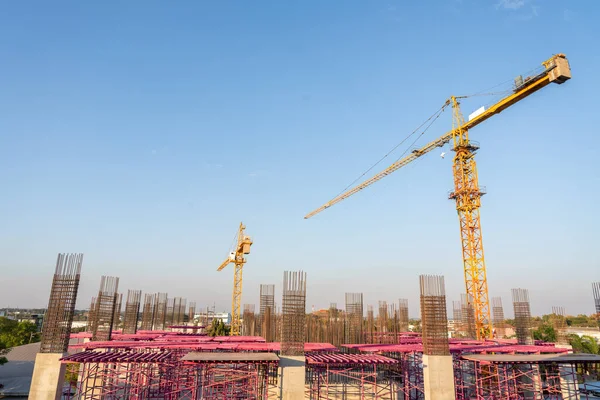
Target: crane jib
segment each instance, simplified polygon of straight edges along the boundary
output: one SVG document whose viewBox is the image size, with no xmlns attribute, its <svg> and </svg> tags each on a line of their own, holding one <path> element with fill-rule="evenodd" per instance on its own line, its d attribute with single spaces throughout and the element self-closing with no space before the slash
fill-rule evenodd
<svg viewBox="0 0 600 400">
<path fill-rule="evenodd" d="M 460 126 L 460 128 L 453 129 L 442 136 L 419 149 L 413 150 L 411 154 L 394 163 L 384 170 L 373 177 L 359 184 L 353 188 L 341 194 L 328 202 L 323 206 L 307 214 L 303 219 L 307 219 L 336 204 L 379 180 L 438 147 L 442 147 L 449 142 L 457 131 L 467 131 L 483 122 L 544 87 L 553 82 L 560 84 L 571 78 L 570 68 L 568 62 L 563 54 L 558 54 L 543 63 L 545 70 L 541 73 L 535 76 L 528 78 L 526 82 L 515 89 L 513 93 L 503 98 L 483 112 Z M 445 106 L 451 103 L 446 101 Z"/>
</svg>

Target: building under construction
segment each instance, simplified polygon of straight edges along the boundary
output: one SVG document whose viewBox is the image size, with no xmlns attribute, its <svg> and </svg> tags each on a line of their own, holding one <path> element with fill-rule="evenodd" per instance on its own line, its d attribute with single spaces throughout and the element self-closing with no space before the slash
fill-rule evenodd
<svg viewBox="0 0 600 400">
<path fill-rule="evenodd" d="M 422 333 L 401 329 L 408 324 L 407 300 L 402 300 L 392 306 L 385 301 L 379 301 L 377 316 L 370 305 L 364 317 L 362 293 L 346 293 L 346 308 L 339 311 L 334 303 L 325 313 L 306 314 L 306 274 L 302 272 L 285 272 L 283 284 L 282 315 L 272 314 L 279 327 L 280 336 L 269 342 L 259 335 L 209 336 L 190 314 L 181 322 L 176 309 L 165 308 L 179 324 L 160 329 L 134 329 L 134 310 L 140 311 L 141 291 L 128 291 L 123 331 L 111 329 L 112 308 L 98 306 L 89 332 L 70 334 L 71 344 L 57 362 L 67 378 L 62 385 L 63 399 L 256 399 L 281 398 L 334 399 L 591 399 L 600 389 L 593 377 L 600 372 L 600 355 L 572 354 L 568 346 L 534 341 L 531 337 L 531 321 L 528 291 L 524 289 L 513 289 L 513 301 L 516 317 L 518 339 L 489 339 L 449 338 L 444 278 L 440 276 L 423 276 L 419 277 Z M 100 295 L 116 300 L 116 279 L 102 278 Z M 254 307 L 246 305 L 242 324 L 245 330 L 257 329 Z M 307 340 L 315 337 L 340 338 L 340 344 Z M 108 340 L 98 340 L 98 326 L 106 325 Z M 167 299 L 166 295 L 145 297 L 146 309 L 152 306 L 152 298 Z M 152 318 L 137 318 L 136 328 Z"/>
<path fill-rule="evenodd" d="M 516 339 L 504 338 L 506 328 L 501 299 L 489 300 L 479 217 L 480 198 L 486 191 L 479 185 L 474 157 L 479 145 L 469 140 L 468 130 L 551 83 L 563 83 L 572 76 L 565 55 L 550 57 L 536 75 L 518 79 L 509 95 L 465 121 L 459 108 L 459 97 L 452 96 L 441 108 L 452 107 L 454 126 L 450 132 L 406 156 L 375 177 L 342 194 L 311 213 L 308 218 L 359 191 L 436 148 L 453 142 L 455 188 L 450 194 L 459 214 L 466 294 L 452 304 L 454 337 L 449 337 L 445 283 L 443 276 L 425 275 L 419 277 L 419 299 L 413 299 L 420 307 L 420 327 L 409 324 L 407 299 L 380 300 L 376 306 L 366 304 L 362 293 L 346 293 L 343 310 L 334 303 L 320 313 L 306 314 L 307 273 L 285 271 L 279 311 L 275 302 L 275 284 L 260 285 L 260 305 L 245 304 L 242 311 L 242 273 L 252 242 L 241 222 L 232 249 L 218 271 L 233 263 L 234 277 L 229 337 L 209 332 L 208 309 L 205 319 L 196 316 L 196 304 L 192 302 L 186 316 L 187 300 L 164 293 L 144 294 L 139 290 L 127 290 L 124 318 L 118 277 L 102 277 L 97 296 L 92 299 L 87 333 L 70 333 L 83 255 L 59 255 L 42 336 L 42 352 L 36 361 L 31 399 L 269 399 L 387 399 L 391 400 L 594 399 L 600 398 L 600 355 L 573 353 L 568 345 L 537 341 L 533 338 L 529 292 L 525 289 L 512 289 Z M 600 303 L 600 285 L 592 284 L 596 308 Z M 564 310 L 555 309 L 556 316 L 564 318 Z M 221 322 L 210 327 L 224 328 Z"/>
</svg>

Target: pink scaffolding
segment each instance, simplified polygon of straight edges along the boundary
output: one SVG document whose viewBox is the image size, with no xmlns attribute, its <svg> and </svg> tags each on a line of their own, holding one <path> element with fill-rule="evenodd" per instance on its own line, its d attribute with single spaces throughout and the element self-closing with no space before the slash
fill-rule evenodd
<svg viewBox="0 0 600 400">
<path fill-rule="evenodd" d="M 368 399 L 396 399 L 397 394 L 402 388 L 401 384 L 402 378 L 400 366 L 397 360 L 379 355 L 367 354 L 307 354 L 306 359 L 306 378 L 308 386 L 308 394 L 311 399 L 338 399 L 345 398 Z"/>
<path fill-rule="evenodd" d="M 69 349 L 79 352 L 63 358 L 62 362 L 67 364 L 72 387 L 64 396 L 85 399 L 101 398 L 162 399 L 253 399 L 266 398 L 278 382 L 276 355 L 280 350 L 280 343 L 266 343 L 259 337 L 212 337 L 161 331 L 141 331 L 134 335 L 115 334 L 110 342 L 74 343 Z M 461 400 L 514 399 L 540 398 L 549 399 L 588 399 L 595 392 L 600 398 L 600 389 L 589 384 L 590 377 L 596 379 L 600 366 L 600 356 L 569 354 L 567 349 L 557 348 L 553 344 L 538 342 L 534 345 L 518 345 L 510 340 L 483 341 L 451 339 L 449 347 L 454 363 L 456 398 Z M 395 344 L 351 344 L 342 346 L 342 351 L 327 343 L 306 343 L 304 347 L 306 353 L 307 393 L 313 399 L 345 398 L 422 400 L 424 393 L 421 338 L 415 335 L 402 335 Z"/>
<path fill-rule="evenodd" d="M 181 359 L 188 365 L 194 366 L 200 373 L 200 379 L 198 385 L 198 391 L 203 399 L 251 399 L 268 399 L 269 393 L 269 384 L 277 383 L 269 379 L 269 377 L 276 377 L 279 359 L 274 353 L 200 353 L 192 352 Z"/>
<path fill-rule="evenodd" d="M 455 360 L 455 375 L 456 399 L 463 400 L 470 400 L 505 399 L 509 400 L 532 399 L 558 400 L 577 399 L 597 399 L 600 394 L 600 385 L 597 380 L 597 376 L 591 379 L 580 372 L 588 369 L 591 364 L 597 372 L 600 365 L 600 356 L 587 354 L 527 354 L 523 355 L 481 354 L 479 355 L 464 355 Z"/>
<path fill-rule="evenodd" d="M 94 351 L 85 351 L 65 357 L 61 360 L 70 366 L 69 370 L 76 370 L 79 375 L 74 390 L 64 393 L 66 398 L 89 399 L 199 399 L 266 399 L 268 395 L 269 376 L 275 376 L 279 358 L 273 353 L 197 353 L 178 350 L 155 350 L 151 351 L 138 349 L 127 350 L 115 349 L 106 352 Z"/>
</svg>

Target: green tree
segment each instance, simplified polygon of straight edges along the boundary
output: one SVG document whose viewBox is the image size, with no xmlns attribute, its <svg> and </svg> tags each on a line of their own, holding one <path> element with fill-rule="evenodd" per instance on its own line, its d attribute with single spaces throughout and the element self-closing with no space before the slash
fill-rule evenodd
<svg viewBox="0 0 600 400">
<path fill-rule="evenodd" d="M 213 336 L 211 337 L 220 336 L 225 336 L 229 335 L 230 331 L 230 327 L 225 325 L 222 320 L 218 319 L 213 319 L 211 326 L 208 328 L 207 332 L 208 336 Z"/>
<path fill-rule="evenodd" d="M 419 319 L 409 319 L 409 325 L 412 325 L 413 327 L 413 332 L 420 332 L 422 331 L 421 320 Z"/>
<path fill-rule="evenodd" d="M 80 364 L 78 363 L 69 363 L 68 365 L 67 363 L 67 368 L 65 374 L 65 381 L 69 383 L 71 387 L 75 387 L 77 386 L 78 376 Z"/>
<path fill-rule="evenodd" d="M 600 347 L 597 340 L 590 336 L 585 335 L 581 336 L 581 337 L 575 334 L 571 334 L 569 337 L 569 342 L 572 347 L 574 352 L 577 353 L 600 354 Z"/>
<path fill-rule="evenodd" d="M 9 351 L 9 349 L 6 349 L 6 348 L 3 343 L 0 343 L 0 365 L 2 365 L 8 362 L 7 358 L 5 357 L 4 357 Z"/>
<path fill-rule="evenodd" d="M 582 314 L 575 316 L 570 316 L 566 317 L 566 322 L 568 326 L 579 327 L 594 327 L 598 326 L 598 322 L 593 316 L 589 316 Z"/>
<path fill-rule="evenodd" d="M 39 337 L 36 325 L 28 321 L 22 321 L 18 322 L 4 317 L 0 317 L 0 342 L 5 348 L 9 348 L 33 342 L 39 341 Z"/>
<path fill-rule="evenodd" d="M 557 333 L 553 326 L 548 323 L 542 323 L 538 328 L 533 331 L 533 336 L 535 340 L 541 340 L 547 342 L 556 342 L 557 338 Z"/>
</svg>

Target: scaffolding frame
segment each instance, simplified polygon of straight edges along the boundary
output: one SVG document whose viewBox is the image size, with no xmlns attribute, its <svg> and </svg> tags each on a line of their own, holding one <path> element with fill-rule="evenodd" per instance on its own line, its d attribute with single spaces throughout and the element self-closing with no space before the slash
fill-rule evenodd
<svg viewBox="0 0 600 400">
<path fill-rule="evenodd" d="M 263 363 L 239 363 L 221 364 L 211 363 L 201 364 L 201 381 L 200 386 L 202 399 L 211 400 L 231 399 L 266 400 L 269 396 L 269 377 L 277 374 L 273 363 L 261 362 Z"/>
<path fill-rule="evenodd" d="M 477 400 L 500 399 L 512 400 L 533 399 L 556 400 L 581 400 L 598 398 L 592 396 L 592 392 L 600 393 L 600 386 L 596 383 L 585 383 L 585 377 L 579 372 L 591 363 L 597 365 L 597 361 L 588 362 L 584 361 L 563 362 L 551 361 L 504 361 L 500 362 L 476 360 L 466 355 L 454 359 L 456 400 Z"/>
<path fill-rule="evenodd" d="M 401 389 L 402 372 L 398 366 L 371 364 L 356 364 L 358 365 L 318 366 L 311 366 L 306 369 L 306 376 L 308 387 L 308 398 L 312 400 L 346 399 L 348 398 L 364 400 L 370 399 L 393 400 L 397 399 L 396 395 Z"/>
<path fill-rule="evenodd" d="M 269 393 L 277 382 L 277 360 L 273 360 L 205 361 L 187 361 L 183 358 L 191 349 L 166 350 L 130 349 L 113 349 L 102 351 L 85 351 L 62 358 L 61 362 L 67 365 L 67 370 L 78 373 L 77 382 L 72 382 L 71 389 L 65 393 L 63 398 L 84 400 L 101 399 L 131 399 L 135 400 L 148 399 L 189 400 L 202 398 L 204 400 L 241 399 L 268 399 Z"/>
</svg>

